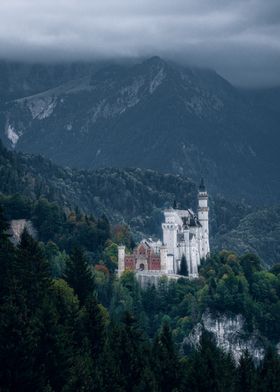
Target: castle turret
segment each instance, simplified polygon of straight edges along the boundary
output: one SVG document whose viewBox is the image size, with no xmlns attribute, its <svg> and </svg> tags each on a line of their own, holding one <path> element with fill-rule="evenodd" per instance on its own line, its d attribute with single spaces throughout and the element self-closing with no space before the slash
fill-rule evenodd
<svg viewBox="0 0 280 392">
<path fill-rule="evenodd" d="M 125 268 L 125 246 L 118 246 L 118 274 L 119 276 L 124 272 Z"/>
<path fill-rule="evenodd" d="M 201 182 L 199 187 L 198 198 L 198 218 L 200 223 L 202 227 L 201 230 L 202 230 L 201 241 L 201 253 L 200 258 L 204 258 L 208 256 L 210 251 L 209 240 L 209 216 L 208 199 L 208 195 L 203 179 L 201 179 Z"/>
</svg>

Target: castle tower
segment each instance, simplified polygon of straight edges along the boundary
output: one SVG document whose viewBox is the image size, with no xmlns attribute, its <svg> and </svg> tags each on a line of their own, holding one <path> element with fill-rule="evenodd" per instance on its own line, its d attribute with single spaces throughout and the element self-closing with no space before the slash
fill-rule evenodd
<svg viewBox="0 0 280 392">
<path fill-rule="evenodd" d="M 191 236 L 190 243 L 190 257 L 188 266 L 189 268 L 189 276 L 193 278 L 196 278 L 198 275 L 199 255 L 198 249 L 197 246 L 196 237 L 193 233 Z"/>
<path fill-rule="evenodd" d="M 119 276 L 124 272 L 125 268 L 125 246 L 118 246 L 118 276 Z"/>
<path fill-rule="evenodd" d="M 209 239 L 209 217 L 208 198 L 208 194 L 202 178 L 201 181 L 199 188 L 198 197 L 198 219 L 202 226 L 201 231 L 202 229 L 201 242 L 201 252 L 200 257 L 203 258 L 207 257 L 210 252 Z"/>
<path fill-rule="evenodd" d="M 164 273 L 168 273 L 168 251 L 166 246 L 164 245 L 163 244 L 160 248 L 160 253 L 161 267 L 161 271 Z"/>
<path fill-rule="evenodd" d="M 163 235 L 163 244 L 167 246 L 168 252 L 169 254 L 173 254 L 175 257 L 175 251 L 177 248 L 177 235 L 178 225 L 175 220 L 175 214 L 173 209 L 169 210 L 166 210 L 164 213 L 165 217 L 165 221 L 162 225 Z"/>
</svg>

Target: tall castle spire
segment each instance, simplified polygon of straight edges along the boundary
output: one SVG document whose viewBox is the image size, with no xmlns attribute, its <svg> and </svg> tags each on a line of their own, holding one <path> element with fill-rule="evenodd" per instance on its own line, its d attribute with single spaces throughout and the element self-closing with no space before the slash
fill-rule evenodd
<svg viewBox="0 0 280 392">
<path fill-rule="evenodd" d="M 199 192 L 206 192 L 206 187 L 205 186 L 203 177 L 202 176 L 199 187 Z"/>
</svg>

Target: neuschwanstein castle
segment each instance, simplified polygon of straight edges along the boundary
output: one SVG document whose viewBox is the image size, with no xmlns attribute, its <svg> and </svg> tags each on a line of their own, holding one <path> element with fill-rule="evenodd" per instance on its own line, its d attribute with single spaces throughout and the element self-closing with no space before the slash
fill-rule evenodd
<svg viewBox="0 0 280 392">
<path fill-rule="evenodd" d="M 124 270 L 131 270 L 141 275 L 151 275 L 157 276 L 166 275 L 174 278 L 179 276 L 181 260 L 184 254 L 187 264 L 189 277 L 194 278 L 198 276 L 198 269 L 201 259 L 205 258 L 210 254 L 209 239 L 209 219 L 208 196 L 203 180 L 199 186 L 198 199 L 198 212 L 196 215 L 191 209 L 183 210 L 175 208 L 165 209 L 164 214 L 165 221 L 162 223 L 163 237 L 163 241 L 155 241 L 144 239 L 140 243 L 134 250 L 132 254 L 126 254 L 124 246 L 118 246 L 118 273 L 120 276 Z"/>
</svg>

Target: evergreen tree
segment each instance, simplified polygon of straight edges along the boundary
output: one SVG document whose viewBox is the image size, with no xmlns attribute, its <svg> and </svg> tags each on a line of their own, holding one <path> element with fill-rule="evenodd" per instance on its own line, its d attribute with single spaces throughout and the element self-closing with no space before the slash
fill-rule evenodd
<svg viewBox="0 0 280 392">
<path fill-rule="evenodd" d="M 106 342 L 105 348 L 104 355 L 102 359 L 103 367 L 103 385 L 102 392 L 111 392 L 114 385 L 114 391 L 119 392 L 123 392 L 125 389 L 126 383 L 125 379 L 126 377 L 123 371 L 123 365 L 121 362 L 123 346 L 123 330 L 122 326 L 118 323 L 111 321 L 108 330 L 108 338 Z"/>
<path fill-rule="evenodd" d="M 149 323 L 149 333 L 148 331 L 149 336 L 154 336 L 158 328 L 158 317 L 157 317 L 159 306 L 158 292 L 155 286 L 156 285 L 148 285 L 148 286 L 144 291 L 143 289 L 142 298 L 143 306 L 148 317 Z"/>
<path fill-rule="evenodd" d="M 13 269 L 14 267 L 14 259 L 15 249 L 12 244 L 9 237 L 8 231 L 9 225 L 4 215 L 4 211 L 0 205 L 0 304 L 8 293 L 14 279 L 15 278 Z"/>
<path fill-rule="evenodd" d="M 1 372 L 0 377 L 1 385 L 9 391 L 17 390 L 28 391 L 43 390 L 47 387 L 48 383 L 44 375 L 44 365 L 40 358 L 42 335 L 43 337 L 44 313 L 43 309 L 51 283 L 47 263 L 38 244 L 24 231 L 19 245 L 15 253 L 8 278 L 9 286 L 9 290 L 5 293 L 1 307 L 0 328 L 0 364 Z"/>
<path fill-rule="evenodd" d="M 80 301 L 81 305 L 84 305 L 87 299 L 93 295 L 95 287 L 94 277 L 84 253 L 81 248 L 75 247 L 72 251 L 69 259 L 66 265 L 66 274 L 65 278 L 69 285 L 73 288 L 75 293 L 78 297 Z"/>
<path fill-rule="evenodd" d="M 280 361 L 279 357 L 273 348 L 269 348 L 266 353 L 262 363 L 259 369 L 258 384 L 258 392 L 278 392 L 280 387 Z"/>
<path fill-rule="evenodd" d="M 132 307 L 129 309 L 137 319 L 139 319 L 142 311 L 142 304 L 141 289 L 138 281 L 135 276 L 133 272 L 126 271 L 128 272 L 123 273 L 121 279 L 120 278 L 121 285 L 127 290 L 125 290 L 128 295 L 128 300 L 132 300 Z"/>
<path fill-rule="evenodd" d="M 226 355 L 217 347 L 213 337 L 209 332 L 204 330 L 201 335 L 199 348 L 193 355 L 190 360 L 190 365 L 187 377 L 185 383 L 189 391 L 198 392 L 216 392 L 233 391 L 234 381 L 234 366 L 230 357 Z"/>
<path fill-rule="evenodd" d="M 41 369 L 35 368 L 35 358 L 39 340 L 38 325 L 34 325 L 34 320 L 31 316 L 30 312 L 26 305 L 23 294 L 18 290 L 18 293 L 11 293 L 4 304 L 0 306 L 0 381 L 1 391 L 21 391 L 26 392 L 39 390 L 44 386 L 41 382 L 42 374 Z"/>
<path fill-rule="evenodd" d="M 103 382 L 104 378 L 104 364 L 102 361 L 104 357 L 105 353 L 105 346 L 107 331 L 107 324 L 109 317 L 108 313 L 102 305 L 98 304 L 96 298 L 94 297 L 87 300 L 84 317 L 83 318 L 83 332 L 84 338 L 83 345 L 87 350 L 91 359 L 92 363 L 93 390 L 102 391 Z"/>
<path fill-rule="evenodd" d="M 47 352 L 44 356 L 46 361 L 46 373 L 50 375 L 51 385 L 55 391 L 60 390 L 69 385 L 69 381 L 74 374 L 74 365 L 78 359 L 77 346 L 75 339 L 75 334 L 78 324 L 79 306 L 79 302 L 73 291 L 63 279 L 55 280 L 51 290 L 50 301 L 44 308 L 44 315 L 45 319 L 44 326 L 45 345 Z"/>
<path fill-rule="evenodd" d="M 1 205 L 0 207 L 0 243 L 2 246 L 2 243 L 6 241 L 9 237 L 8 233 L 7 233 L 9 226 L 9 225 L 4 215 L 4 211 Z"/>
<path fill-rule="evenodd" d="M 108 239 L 110 239 L 111 235 L 111 233 L 110 224 L 108 218 L 103 214 L 102 216 L 97 222 L 98 238 L 99 244 L 103 246 Z"/>
<path fill-rule="evenodd" d="M 180 266 L 180 275 L 184 276 L 188 276 L 188 270 L 187 261 L 185 255 L 183 254 L 181 259 Z"/>
<path fill-rule="evenodd" d="M 154 363 L 153 365 L 158 386 L 159 390 L 163 392 L 169 392 L 174 391 L 178 389 L 181 381 L 181 371 L 180 367 L 179 358 L 174 345 L 171 332 L 169 325 L 165 322 L 160 333 L 156 338 L 154 343 L 153 352 L 153 359 Z"/>
<path fill-rule="evenodd" d="M 240 359 L 236 374 L 236 389 L 235 387 L 236 392 L 255 392 L 256 390 L 256 370 L 252 359 L 247 349 L 242 355 Z"/>
<path fill-rule="evenodd" d="M 17 249 L 16 259 L 18 276 L 20 276 L 20 283 L 22 288 L 25 292 L 25 297 L 30 308 L 38 308 L 42 303 L 47 294 L 47 292 L 51 285 L 51 273 L 49 264 L 45 258 L 42 250 L 37 241 L 32 238 L 25 229 L 22 234 L 20 243 Z"/>
<path fill-rule="evenodd" d="M 259 258 L 256 255 L 252 254 L 247 254 L 240 258 L 240 264 L 242 267 L 243 271 L 250 286 L 251 286 L 253 273 L 261 270 L 261 262 Z"/>
<path fill-rule="evenodd" d="M 111 336 L 111 349 L 113 352 L 113 362 L 111 365 L 112 379 L 114 377 L 116 390 L 130 392 L 151 391 L 155 390 L 153 374 L 151 370 L 150 355 L 150 351 L 142 330 L 141 330 L 137 321 L 130 313 L 125 312 L 123 319 L 123 324 L 116 328 Z"/>
<path fill-rule="evenodd" d="M 99 357 L 103 352 L 106 338 L 106 326 L 109 316 L 105 308 L 97 302 L 96 297 L 92 296 L 91 298 L 88 298 L 82 316 L 82 336 L 87 338 L 89 345 L 92 358 L 97 362 Z"/>
</svg>

